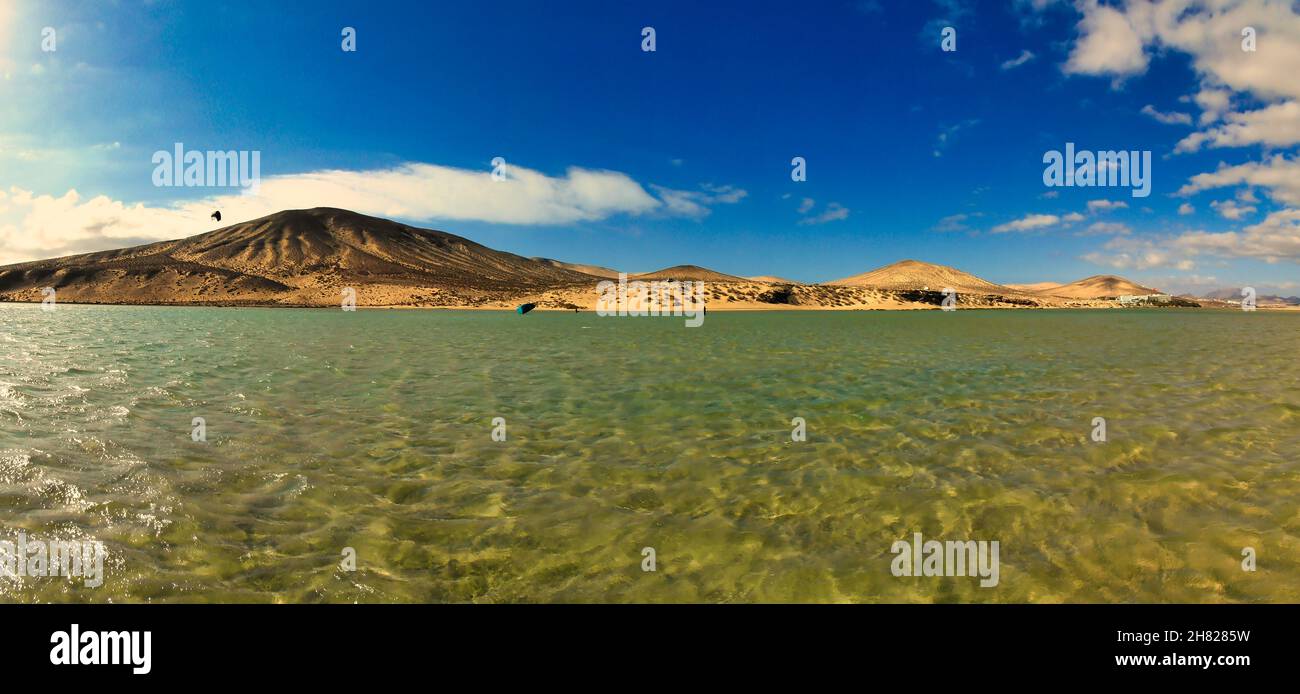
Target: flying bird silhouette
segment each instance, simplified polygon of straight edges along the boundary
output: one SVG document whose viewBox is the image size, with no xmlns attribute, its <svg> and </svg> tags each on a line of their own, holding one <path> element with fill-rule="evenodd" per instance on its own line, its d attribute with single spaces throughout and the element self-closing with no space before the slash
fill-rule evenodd
<svg viewBox="0 0 1300 694">
<path fill-rule="evenodd" d="M 218 222 L 220 222 L 222 218 L 220 211 L 214 211 L 211 216 L 211 218 Z"/>
</svg>

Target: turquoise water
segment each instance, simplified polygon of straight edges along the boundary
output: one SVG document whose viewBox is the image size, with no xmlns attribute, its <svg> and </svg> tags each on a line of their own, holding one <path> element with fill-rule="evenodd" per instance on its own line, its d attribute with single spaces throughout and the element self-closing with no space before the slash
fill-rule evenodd
<svg viewBox="0 0 1300 694">
<path fill-rule="evenodd" d="M 0 579 L 0 601 L 351 601 L 806 602 L 850 601 L 1123 602 L 1300 601 L 1300 389 L 1296 361 L 1300 313 L 1147 310 L 710 313 L 701 328 L 684 328 L 682 318 L 597 318 L 594 314 L 127 307 L 0 305 L 0 534 L 100 540 L 109 552 L 101 588 L 63 579 Z M 999 541 L 1000 583 L 987 589 L 970 577 L 895 577 L 890 546 L 918 532 L 927 539 Z M 807 441 L 791 441 L 793 417 L 807 420 Z M 1106 418 L 1107 442 L 1092 441 L 1093 417 Z M 1257 572 L 1241 570 L 1243 547 L 1257 551 Z M 206 420 L 206 443 L 191 440 L 192 418 Z M 655 548 L 657 571 L 642 571 L 643 547 Z M 356 571 L 339 567 L 345 546 L 356 551 Z M 492 440 L 495 417 L 505 418 L 505 441 Z"/>
</svg>

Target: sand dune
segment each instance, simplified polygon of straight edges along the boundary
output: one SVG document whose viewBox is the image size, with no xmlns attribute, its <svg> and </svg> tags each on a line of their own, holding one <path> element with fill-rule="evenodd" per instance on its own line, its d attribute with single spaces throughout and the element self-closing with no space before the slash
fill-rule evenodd
<svg viewBox="0 0 1300 694">
<path fill-rule="evenodd" d="M 1017 294 L 1016 290 L 989 282 L 978 277 L 951 267 L 910 260 L 904 260 L 871 271 L 826 283 L 832 286 L 855 286 L 897 290 L 918 290 L 941 291 L 946 288 L 952 288 L 959 293 L 982 294 Z"/>
<path fill-rule="evenodd" d="M 775 276 L 754 276 L 745 278 L 751 281 L 776 284 L 802 285 L 804 283 Z"/>
<path fill-rule="evenodd" d="M 1124 295 L 1144 295 L 1161 293 L 1156 289 L 1142 286 L 1125 278 L 1112 275 L 1096 275 L 1067 284 L 1040 290 L 1036 293 L 1058 297 L 1078 299 L 1109 299 Z"/>
</svg>

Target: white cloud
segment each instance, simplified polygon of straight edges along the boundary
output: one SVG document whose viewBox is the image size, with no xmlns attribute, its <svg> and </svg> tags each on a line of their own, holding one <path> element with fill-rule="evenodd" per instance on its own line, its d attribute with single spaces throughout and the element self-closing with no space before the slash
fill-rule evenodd
<svg viewBox="0 0 1300 694">
<path fill-rule="evenodd" d="M 814 199 L 810 198 L 803 198 L 798 208 L 798 214 L 805 214 L 812 210 L 815 205 Z"/>
<path fill-rule="evenodd" d="M 1062 221 L 1061 217 L 1051 214 L 1031 214 L 1022 218 L 993 227 L 990 232 L 997 233 L 1029 231 L 1059 225 Z"/>
<path fill-rule="evenodd" d="M 1077 212 L 1072 212 L 1064 215 L 1048 214 L 1029 214 L 1021 218 L 995 226 L 989 230 L 993 233 L 1020 232 L 1027 232 L 1055 226 L 1065 227 L 1085 220 L 1086 216 Z"/>
<path fill-rule="evenodd" d="M 739 201 L 747 196 L 747 191 L 730 186 L 715 186 L 706 184 L 703 191 L 678 190 L 656 185 L 650 186 L 662 200 L 668 214 L 697 218 L 701 218 L 711 213 L 710 206 L 714 204 L 731 204 Z"/>
<path fill-rule="evenodd" d="M 36 194 L 12 187 L 8 196 L 0 199 L 0 262 L 5 263 L 119 247 L 173 238 L 206 230 L 205 221 L 208 213 L 197 210 L 153 208 L 142 205 L 129 205 L 100 196 L 84 200 L 74 189 L 59 197 Z"/>
<path fill-rule="evenodd" d="M 817 225 L 845 219 L 849 216 L 850 210 L 835 202 L 831 202 L 826 206 L 825 210 L 821 213 L 812 217 L 807 217 L 799 221 L 799 225 Z"/>
<path fill-rule="evenodd" d="M 1220 119 L 1231 108 L 1231 91 L 1226 89 L 1207 87 L 1203 87 L 1192 99 L 1202 111 L 1199 121 L 1202 126 L 1212 123 Z"/>
<path fill-rule="evenodd" d="M 941 232 L 959 232 L 968 230 L 970 227 L 965 223 L 972 215 L 961 213 L 947 216 L 941 219 L 933 228 L 934 231 Z"/>
<path fill-rule="evenodd" d="M 1195 212 L 1195 208 L 1189 203 L 1184 202 L 1179 206 L 1177 211 L 1179 215 L 1190 215 Z"/>
<path fill-rule="evenodd" d="M 1178 194 L 1184 196 L 1211 189 L 1244 184 L 1265 189 L 1271 199 L 1289 205 L 1300 206 L 1300 159 L 1294 157 L 1289 159 L 1280 154 L 1261 162 L 1252 162 L 1231 166 L 1222 163 L 1216 171 L 1194 175 L 1187 183 L 1179 189 Z"/>
<path fill-rule="evenodd" d="M 714 203 L 729 204 L 734 204 L 745 198 L 748 194 L 746 190 L 729 185 L 722 185 L 704 184 L 702 188 L 713 195 L 710 202 Z"/>
<path fill-rule="evenodd" d="M 1193 133 L 1182 139 L 1175 147 L 1176 152 L 1196 151 L 1203 146 L 1214 148 L 1246 146 L 1256 144 L 1275 146 L 1285 146 L 1300 143 L 1300 102 L 1288 101 L 1274 104 L 1261 109 L 1245 112 L 1230 112 L 1223 115 L 1226 123 L 1203 132 Z"/>
<path fill-rule="evenodd" d="M 330 170 L 263 178 L 257 191 L 221 192 L 207 197 L 161 206 L 130 204 L 100 196 L 86 199 L 74 190 L 58 197 L 13 188 L 0 201 L 0 264 L 184 237 L 213 228 L 207 217 L 219 209 L 228 223 L 253 219 L 285 209 L 333 206 L 382 217 L 429 221 L 472 221 L 524 225 L 553 225 L 602 220 L 618 214 L 639 215 L 649 213 L 699 217 L 709 214 L 709 205 L 737 202 L 747 193 L 731 186 L 710 186 L 704 191 L 681 191 L 654 186 L 658 199 L 624 173 L 573 167 L 558 177 L 518 166 L 507 166 L 507 179 L 495 182 L 487 170 L 469 170 L 424 163 L 410 163 L 386 169 L 365 171 Z"/>
<path fill-rule="evenodd" d="M 1119 209 L 1123 209 L 1128 207 L 1127 203 L 1120 201 L 1113 201 L 1101 199 L 1099 200 L 1092 200 L 1087 203 L 1088 213 L 1104 212 Z"/>
<path fill-rule="evenodd" d="M 1125 13 L 1108 6 L 1099 5 L 1093 0 L 1084 4 L 1084 15 L 1078 25 L 1079 36 L 1064 67 L 1067 73 L 1094 75 L 1111 74 L 1123 76 L 1145 72 L 1148 62 L 1147 57 L 1143 49 L 1143 41 Z"/>
<path fill-rule="evenodd" d="M 223 209 L 227 219 L 250 219 L 284 209 L 310 208 L 326 204 L 377 216 L 430 220 L 474 221 L 528 225 L 548 225 L 600 220 L 619 213 L 642 214 L 668 206 L 670 213 L 678 212 L 666 201 L 657 200 L 625 173 L 572 167 L 562 176 L 551 176 L 516 165 L 506 165 L 506 180 L 493 180 L 488 170 L 470 170 L 424 163 L 410 163 L 388 169 L 367 171 L 332 170 L 264 178 L 256 194 L 227 194 L 188 204 L 203 209 Z"/>
<path fill-rule="evenodd" d="M 1188 113 L 1174 112 L 1161 112 L 1155 109 L 1152 105 L 1148 104 L 1141 109 L 1141 113 L 1150 116 L 1159 122 L 1165 124 L 1176 125 L 1192 125 L 1192 118 Z"/>
<path fill-rule="evenodd" d="M 1000 68 L 1005 71 L 1013 69 L 1033 60 L 1035 58 L 1035 54 L 1025 48 L 1018 57 L 1002 62 Z"/>
<path fill-rule="evenodd" d="M 1128 226 L 1122 223 L 1114 222 L 1095 222 L 1087 227 L 1084 231 L 1078 233 L 1082 236 L 1107 235 L 1112 236 L 1125 235 L 1129 235 L 1133 232 Z"/>
<path fill-rule="evenodd" d="M 1159 247 L 1153 240 L 1116 236 L 1103 245 L 1103 251 L 1088 253 L 1082 257 L 1090 262 L 1123 270 L 1141 270 L 1164 267 L 1187 271 L 1195 268 L 1195 263 L 1184 255 Z"/>
<path fill-rule="evenodd" d="M 1272 263 L 1284 260 L 1300 264 L 1300 210 L 1287 209 L 1271 213 L 1260 223 L 1247 227 L 1240 232 L 1213 233 L 1200 231 L 1187 233 L 1173 240 L 1172 246 L 1192 254 L 1208 253 L 1220 256 L 1254 258 Z"/>
<path fill-rule="evenodd" d="M 1205 255 L 1221 258 L 1241 258 L 1261 260 L 1270 264 L 1285 261 L 1300 264 L 1300 210 L 1287 209 L 1271 213 L 1261 222 L 1237 231 L 1220 232 L 1190 231 L 1170 237 L 1156 238 L 1114 237 L 1104 245 L 1102 251 L 1086 254 L 1084 258 L 1095 263 L 1123 269 L 1145 269 L 1157 267 L 1169 267 L 1188 271 L 1196 266 L 1195 257 Z"/>
<path fill-rule="evenodd" d="M 1233 200 L 1225 201 L 1212 201 L 1209 205 L 1225 219 L 1234 220 L 1239 220 L 1248 214 L 1252 214 L 1256 211 L 1256 207 L 1247 205 L 1245 206 L 1240 206 Z"/>
<path fill-rule="evenodd" d="M 1226 147 L 1260 144 L 1279 146 L 1300 143 L 1300 78 L 1300 6 L 1287 0 L 1129 0 L 1119 7 L 1098 4 L 1097 0 L 1079 0 L 1076 6 L 1083 16 L 1079 24 L 1080 34 L 1063 69 L 1068 73 L 1115 76 L 1120 79 L 1146 71 L 1148 60 L 1146 49 L 1187 53 L 1202 85 L 1194 101 L 1203 109 L 1199 124 L 1207 127 L 1223 118 L 1224 124 L 1190 136 L 1178 144 L 1177 152 L 1193 151 L 1203 146 Z M 1254 111 L 1230 112 L 1233 93 L 1246 94 L 1264 107 Z M 1243 26 L 1257 29 L 1257 51 L 1243 51 L 1241 45 Z"/>
</svg>

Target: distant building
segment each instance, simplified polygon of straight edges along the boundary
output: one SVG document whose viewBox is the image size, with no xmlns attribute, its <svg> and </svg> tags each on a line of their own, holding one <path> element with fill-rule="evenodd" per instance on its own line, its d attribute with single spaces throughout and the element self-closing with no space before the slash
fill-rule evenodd
<svg viewBox="0 0 1300 694">
<path fill-rule="evenodd" d="M 1172 296 L 1165 294 L 1152 294 L 1148 295 L 1122 295 L 1118 297 L 1121 305 L 1159 305 L 1172 303 Z"/>
</svg>

